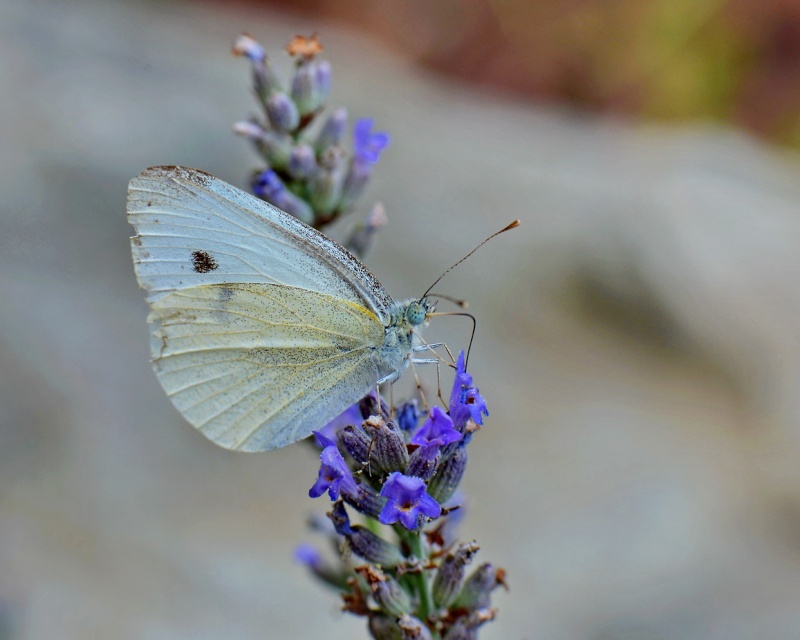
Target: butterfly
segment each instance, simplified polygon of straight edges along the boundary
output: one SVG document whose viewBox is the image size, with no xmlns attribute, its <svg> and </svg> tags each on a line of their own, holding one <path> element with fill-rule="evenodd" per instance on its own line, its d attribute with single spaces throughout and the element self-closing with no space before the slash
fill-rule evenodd
<svg viewBox="0 0 800 640">
<path fill-rule="evenodd" d="M 150 167 L 129 182 L 127 216 L 136 231 L 131 243 L 135 272 L 150 305 L 151 353 L 155 374 L 174 405 L 192 425 L 215 443 L 231 450 L 262 451 L 283 447 L 312 434 L 382 383 L 397 380 L 408 365 L 413 352 L 427 349 L 416 332 L 433 313 L 433 304 L 425 297 L 396 303 L 360 261 L 338 243 L 279 209 L 200 170 L 174 166 Z"/>
</svg>

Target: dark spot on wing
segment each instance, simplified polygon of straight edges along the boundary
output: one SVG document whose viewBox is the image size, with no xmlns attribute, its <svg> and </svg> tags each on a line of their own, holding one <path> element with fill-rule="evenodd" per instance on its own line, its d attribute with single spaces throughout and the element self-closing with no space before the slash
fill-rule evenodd
<svg viewBox="0 0 800 640">
<path fill-rule="evenodd" d="M 152 206 L 152 202 L 150 201 L 147 202 L 147 207 L 151 207 Z"/>
<path fill-rule="evenodd" d="M 191 253 L 193 268 L 196 273 L 207 273 L 217 269 L 219 265 L 213 257 L 208 252 L 196 250 Z"/>
</svg>

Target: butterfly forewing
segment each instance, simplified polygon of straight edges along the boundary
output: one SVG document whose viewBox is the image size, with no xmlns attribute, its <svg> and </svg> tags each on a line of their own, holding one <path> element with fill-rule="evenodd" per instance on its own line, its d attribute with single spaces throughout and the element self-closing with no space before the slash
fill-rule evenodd
<svg viewBox="0 0 800 640">
<path fill-rule="evenodd" d="M 165 296 L 154 302 L 150 320 L 154 331 L 151 344 L 156 374 L 177 408 L 210 439 L 227 448 L 250 451 L 274 449 L 309 435 L 312 429 L 319 428 L 362 397 L 383 373 L 375 365 L 371 348 L 383 338 L 383 325 L 374 314 L 345 300 L 293 287 L 253 284 L 228 284 L 191 287 Z"/>
<path fill-rule="evenodd" d="M 128 217 L 138 233 L 131 241 L 137 277 L 151 302 L 175 290 L 206 284 L 243 283 L 282 284 L 324 293 L 365 306 L 382 319 L 393 302 L 377 280 L 346 250 L 322 234 L 269 204 L 204 172 L 180 167 L 152 167 L 130 181 L 128 197 Z"/>
</svg>

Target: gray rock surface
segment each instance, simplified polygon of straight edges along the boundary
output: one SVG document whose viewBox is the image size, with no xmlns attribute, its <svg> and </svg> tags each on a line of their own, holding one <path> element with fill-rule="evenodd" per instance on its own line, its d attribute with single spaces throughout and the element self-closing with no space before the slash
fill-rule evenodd
<svg viewBox="0 0 800 640">
<path fill-rule="evenodd" d="M 149 164 L 190 164 L 240 185 L 256 162 L 246 145 L 229 134 L 229 124 L 253 111 L 246 64 L 227 54 L 235 34 L 247 29 L 277 55 L 290 35 L 320 31 L 334 69 L 334 100 L 391 132 L 394 139 L 365 200 L 381 198 L 391 218 L 369 265 L 397 298 L 421 293 L 441 271 L 487 234 L 519 216 L 522 228 L 494 241 L 448 277 L 439 290 L 470 299 L 479 323 L 471 367 L 493 414 L 475 442 L 464 488 L 470 500 L 462 534 L 483 544 L 479 558 L 508 567 L 511 592 L 497 595 L 500 617 L 481 637 L 550 640 L 739 640 L 800 638 L 800 339 L 800 166 L 797 156 L 772 150 L 738 133 L 709 127 L 649 128 L 583 117 L 502 99 L 426 75 L 358 34 L 309 19 L 193 3 L 30 2 L 7 0 L 0 7 L 0 526 L 0 638 L 365 638 L 362 621 L 340 616 L 336 597 L 320 590 L 290 558 L 296 543 L 313 539 L 303 524 L 308 513 L 326 508 L 306 497 L 318 464 L 302 445 L 263 455 L 234 454 L 213 446 L 188 426 L 165 398 L 147 363 L 146 305 L 133 277 L 124 212 L 127 181 Z M 468 327 L 444 319 L 427 334 L 462 346 Z"/>
</svg>

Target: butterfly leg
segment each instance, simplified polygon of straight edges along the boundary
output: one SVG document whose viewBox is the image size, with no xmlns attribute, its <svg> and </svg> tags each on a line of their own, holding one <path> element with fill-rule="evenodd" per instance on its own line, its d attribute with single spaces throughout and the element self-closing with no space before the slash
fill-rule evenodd
<svg viewBox="0 0 800 640">
<path fill-rule="evenodd" d="M 386 383 L 392 383 L 396 381 L 400 376 L 400 372 L 393 372 L 382 378 L 378 380 L 376 384 L 379 385 Z"/>
<path fill-rule="evenodd" d="M 413 352 L 420 352 L 428 350 L 433 350 L 437 348 L 444 347 L 447 349 L 445 343 L 433 343 L 429 344 L 425 343 L 427 344 L 422 344 L 413 346 L 412 349 Z"/>
<path fill-rule="evenodd" d="M 422 344 L 416 345 L 412 348 L 412 352 L 431 351 L 437 357 L 433 358 L 411 358 L 412 363 L 419 364 L 436 364 L 437 378 L 437 396 L 443 405 L 447 406 L 447 401 L 443 398 L 441 388 L 441 370 L 440 366 L 442 363 L 452 368 L 454 367 L 455 360 L 449 348 L 446 343 L 425 343 L 417 333 L 417 337 L 421 340 Z M 442 347 L 445 349 L 450 359 L 449 364 L 434 350 Z"/>
</svg>

